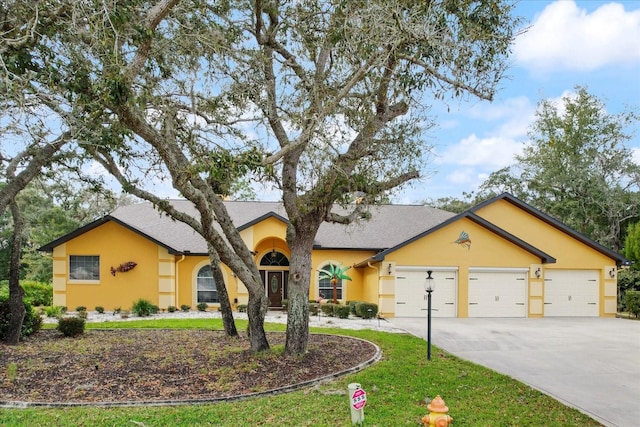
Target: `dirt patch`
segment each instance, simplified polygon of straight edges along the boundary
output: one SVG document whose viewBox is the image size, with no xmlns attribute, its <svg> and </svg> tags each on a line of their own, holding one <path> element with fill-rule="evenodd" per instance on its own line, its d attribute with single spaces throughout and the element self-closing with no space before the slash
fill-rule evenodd
<svg viewBox="0 0 640 427">
<path fill-rule="evenodd" d="M 191 330 L 125 330 L 89 330 L 77 338 L 65 338 L 56 330 L 44 330 L 17 346 L 0 345 L 0 395 L 2 401 L 55 402 L 108 402 L 216 399 L 272 390 L 319 378 L 352 368 L 371 359 L 376 353 L 376 347 L 368 342 L 341 336 L 310 334 L 308 351 L 304 356 L 294 357 L 283 355 L 284 333 L 268 333 L 272 351 L 255 355 L 249 352 L 249 343 L 247 337 L 229 338 L 221 331 Z"/>
</svg>

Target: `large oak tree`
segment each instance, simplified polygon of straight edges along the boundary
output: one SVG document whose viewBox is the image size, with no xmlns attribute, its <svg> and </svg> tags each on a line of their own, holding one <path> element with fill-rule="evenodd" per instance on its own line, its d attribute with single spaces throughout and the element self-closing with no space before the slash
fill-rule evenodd
<svg viewBox="0 0 640 427">
<path fill-rule="evenodd" d="M 225 210 L 223 198 L 234 181 L 250 175 L 279 189 L 289 218 L 286 241 L 291 251 L 286 353 L 305 353 L 308 340 L 308 300 L 311 277 L 311 253 L 316 232 L 324 221 L 346 224 L 366 217 L 366 208 L 422 174 L 424 161 L 430 150 L 424 134 L 433 123 L 427 112 L 433 100 L 461 96 L 491 99 L 506 69 L 509 49 L 519 21 L 511 15 L 512 3 L 506 0 L 358 1 L 216 1 L 200 2 L 172 0 L 112 2 L 63 2 L 69 12 L 60 19 L 64 24 L 44 44 L 55 50 L 55 66 L 66 67 L 73 80 L 57 82 L 53 85 L 70 94 L 74 108 L 69 112 L 77 127 L 87 129 L 82 144 L 132 193 L 152 201 L 162 210 L 195 228 L 209 243 L 214 264 L 218 257 L 237 274 L 249 291 L 248 310 L 252 351 L 268 349 L 263 323 L 268 300 L 254 259 Z M 196 206 L 198 217 L 187 216 L 156 196 L 148 182 L 153 177 L 168 177 L 176 189 Z M 362 203 L 350 204 L 356 194 Z"/>
</svg>

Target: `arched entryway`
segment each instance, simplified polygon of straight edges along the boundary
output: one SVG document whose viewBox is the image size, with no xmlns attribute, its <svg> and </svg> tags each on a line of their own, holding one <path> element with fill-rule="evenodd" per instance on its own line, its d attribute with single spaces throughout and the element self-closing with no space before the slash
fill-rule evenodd
<svg viewBox="0 0 640 427">
<path fill-rule="evenodd" d="M 274 249 L 261 257 L 259 264 L 259 268 L 269 301 L 269 308 L 278 309 L 282 309 L 282 300 L 287 298 L 287 285 L 289 270 L 289 260 L 285 254 Z"/>
</svg>

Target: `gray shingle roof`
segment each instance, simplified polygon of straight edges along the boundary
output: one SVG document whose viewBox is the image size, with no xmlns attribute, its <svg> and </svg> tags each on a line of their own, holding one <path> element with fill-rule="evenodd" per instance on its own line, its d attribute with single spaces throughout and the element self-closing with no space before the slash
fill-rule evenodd
<svg viewBox="0 0 640 427">
<path fill-rule="evenodd" d="M 425 206 L 401 205 L 384 205 L 370 207 L 371 219 L 348 225 L 322 223 L 314 243 L 317 248 L 326 248 L 380 250 L 394 246 L 454 216 L 456 214 Z M 171 249 L 179 252 L 206 253 L 206 245 L 203 239 L 188 226 L 159 213 L 150 203 L 142 203 L 118 208 L 109 216 Z M 243 228 L 259 218 L 272 215 L 286 220 L 287 214 L 280 202 L 227 201 L 225 205 L 236 227 Z M 181 211 L 197 217 L 197 212 L 190 202 L 183 200 L 171 200 L 172 205 Z"/>
</svg>

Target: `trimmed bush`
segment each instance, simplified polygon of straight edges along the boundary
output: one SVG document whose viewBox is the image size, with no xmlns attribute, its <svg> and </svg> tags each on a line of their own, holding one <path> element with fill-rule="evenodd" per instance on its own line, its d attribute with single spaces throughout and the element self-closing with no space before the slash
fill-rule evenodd
<svg viewBox="0 0 640 427">
<path fill-rule="evenodd" d="M 197 310 L 203 312 L 207 310 L 208 306 L 208 304 L 204 302 L 202 302 L 197 304 Z"/>
<path fill-rule="evenodd" d="M 183 312 L 187 312 L 190 311 L 191 307 L 192 306 L 184 304 L 180 306 L 180 307 Z"/>
<path fill-rule="evenodd" d="M 378 305 L 371 303 L 361 302 L 356 304 L 356 314 L 364 319 L 375 318 L 378 312 Z"/>
<path fill-rule="evenodd" d="M 350 311 L 350 307 L 347 305 L 336 305 L 338 304 L 334 305 L 334 315 L 337 317 L 341 319 L 346 319 L 349 317 Z"/>
<path fill-rule="evenodd" d="M 65 317 L 59 319 L 56 329 L 62 333 L 66 337 L 74 337 L 83 334 L 85 329 L 85 319 L 78 317 Z"/>
<path fill-rule="evenodd" d="M 104 312 L 104 307 L 100 306 L 96 306 L 95 309 L 96 312 L 100 314 L 103 314 Z"/>
<path fill-rule="evenodd" d="M 348 305 L 350 309 L 350 314 L 355 316 L 357 315 L 356 308 L 357 304 L 363 302 L 361 301 L 348 301 L 347 300 L 346 305 Z"/>
<path fill-rule="evenodd" d="M 136 316 L 143 317 L 149 316 L 158 312 L 157 307 L 148 300 L 141 298 L 133 303 L 132 307 L 132 311 Z"/>
<path fill-rule="evenodd" d="M 625 303 L 626 309 L 629 313 L 634 314 L 637 318 L 640 314 L 640 291 L 634 291 L 628 290 L 625 295 Z"/>
<path fill-rule="evenodd" d="M 39 315 L 28 302 L 24 302 L 25 310 L 25 318 L 24 318 L 21 330 L 20 337 L 22 339 L 39 331 L 42 326 L 42 319 Z M 0 341 L 5 341 L 11 316 L 8 298 L 0 298 Z"/>
<path fill-rule="evenodd" d="M 245 304 L 239 304 L 237 307 L 238 312 L 240 312 L 242 313 L 247 311 L 247 305 Z"/>
<path fill-rule="evenodd" d="M 175 306 L 171 305 L 167 307 L 167 311 L 171 313 L 175 312 L 176 310 L 177 312 L 177 308 Z"/>
<path fill-rule="evenodd" d="M 334 308 L 335 304 L 331 303 L 324 303 L 320 304 L 320 309 L 322 313 L 328 316 L 333 317 L 334 315 Z"/>
<path fill-rule="evenodd" d="M 75 310 L 76 312 L 85 311 L 87 310 L 86 306 L 77 306 Z"/>
</svg>

